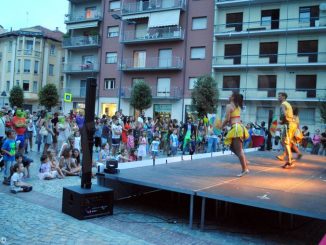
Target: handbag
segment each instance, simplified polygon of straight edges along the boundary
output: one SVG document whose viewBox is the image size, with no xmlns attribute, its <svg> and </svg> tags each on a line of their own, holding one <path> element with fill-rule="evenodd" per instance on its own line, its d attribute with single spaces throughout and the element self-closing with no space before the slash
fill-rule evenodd
<svg viewBox="0 0 326 245">
<path fill-rule="evenodd" d="M 41 134 L 39 135 L 46 136 L 48 135 L 48 131 L 45 126 L 42 126 L 39 132 Z"/>
</svg>

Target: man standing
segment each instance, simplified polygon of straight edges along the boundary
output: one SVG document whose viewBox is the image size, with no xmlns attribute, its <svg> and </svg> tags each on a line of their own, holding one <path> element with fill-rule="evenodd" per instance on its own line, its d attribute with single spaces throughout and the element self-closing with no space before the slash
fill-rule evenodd
<svg viewBox="0 0 326 245">
<path fill-rule="evenodd" d="M 291 149 L 292 139 L 296 130 L 296 125 L 293 119 L 293 113 L 292 106 L 286 100 L 288 96 L 285 92 L 280 92 L 278 95 L 278 99 L 281 104 L 280 111 L 280 124 L 283 125 L 283 129 L 281 137 L 282 139 L 282 143 L 285 149 L 286 157 L 287 155 L 288 159 L 285 165 L 283 165 L 283 168 L 293 167 L 294 166 Z M 284 160 L 284 156 L 277 156 L 278 159 L 282 161 Z"/>
<path fill-rule="evenodd" d="M 82 111 L 79 111 L 78 115 L 76 117 L 76 122 L 78 126 L 79 130 L 80 130 L 82 129 L 84 125 L 85 119 L 83 115 Z"/>
</svg>

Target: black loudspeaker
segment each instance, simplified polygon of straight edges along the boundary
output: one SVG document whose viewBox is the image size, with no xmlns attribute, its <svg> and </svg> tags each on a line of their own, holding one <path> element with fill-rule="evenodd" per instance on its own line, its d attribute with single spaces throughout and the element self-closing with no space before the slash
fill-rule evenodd
<svg viewBox="0 0 326 245">
<path fill-rule="evenodd" d="M 112 168 L 118 168 L 118 161 L 114 159 L 109 159 L 111 160 L 106 161 L 106 167 L 107 169 Z"/>
<path fill-rule="evenodd" d="M 100 216 L 111 215 L 113 214 L 114 193 L 112 189 L 102 187 L 97 185 L 93 185 L 91 189 L 81 188 L 80 186 L 64 187 L 63 191 L 62 212 L 80 220 L 98 217 Z"/>
</svg>

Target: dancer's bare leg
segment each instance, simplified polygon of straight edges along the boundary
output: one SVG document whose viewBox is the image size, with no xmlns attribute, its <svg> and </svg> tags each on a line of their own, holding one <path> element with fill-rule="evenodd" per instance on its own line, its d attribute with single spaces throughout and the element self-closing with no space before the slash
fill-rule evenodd
<svg viewBox="0 0 326 245">
<path fill-rule="evenodd" d="M 240 177 L 249 172 L 249 171 L 246 158 L 242 148 L 242 140 L 241 142 L 240 138 L 235 138 L 232 140 L 231 149 L 238 157 L 239 158 L 242 169 L 242 173 L 238 175 Z"/>
</svg>

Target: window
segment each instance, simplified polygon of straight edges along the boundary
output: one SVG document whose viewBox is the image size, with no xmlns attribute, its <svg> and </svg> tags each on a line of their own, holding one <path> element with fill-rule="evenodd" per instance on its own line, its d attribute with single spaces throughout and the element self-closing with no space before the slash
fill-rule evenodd
<svg viewBox="0 0 326 245">
<path fill-rule="evenodd" d="M 206 29 L 207 27 L 207 17 L 194 17 L 196 18 L 192 18 L 192 30 L 197 30 Z"/>
<path fill-rule="evenodd" d="M 9 45 L 8 50 L 9 53 L 12 52 L 13 42 L 14 41 L 9 41 Z"/>
<path fill-rule="evenodd" d="M 50 49 L 50 55 L 55 55 L 55 45 L 53 44 L 51 44 Z"/>
<path fill-rule="evenodd" d="M 223 90 L 226 91 L 235 91 L 239 92 L 240 86 L 240 76 L 223 76 Z"/>
<path fill-rule="evenodd" d="M 117 62 L 117 53 L 115 52 L 107 52 L 106 55 L 106 63 L 109 64 L 116 64 Z"/>
<path fill-rule="evenodd" d="M 159 51 L 159 67 L 172 67 L 172 49 L 162 49 L 160 50 Z"/>
<path fill-rule="evenodd" d="M 318 58 L 318 40 L 306 40 L 304 41 L 298 41 L 298 57 L 307 56 L 308 58 L 308 63 L 317 62 Z"/>
<path fill-rule="evenodd" d="M 10 91 L 10 81 L 6 81 L 6 90 L 7 92 Z"/>
<path fill-rule="evenodd" d="M 189 90 L 195 89 L 194 88 L 194 86 L 197 81 L 198 78 L 194 77 L 189 77 Z"/>
<path fill-rule="evenodd" d="M 116 11 L 120 10 L 120 1 L 110 1 L 109 4 L 109 11 Z"/>
<path fill-rule="evenodd" d="M 148 24 L 146 23 L 140 23 L 135 25 L 135 38 L 138 39 L 142 39 L 146 37 L 148 37 L 149 33 L 148 35 Z M 128 36 L 127 37 L 128 39 Z"/>
<path fill-rule="evenodd" d="M 49 64 L 49 76 L 53 76 L 54 74 L 54 65 L 53 64 Z"/>
<path fill-rule="evenodd" d="M 205 59 L 205 47 L 192 47 L 191 50 L 191 59 Z"/>
<path fill-rule="evenodd" d="M 138 83 L 141 82 L 145 82 L 144 78 L 133 78 L 132 81 L 132 86 L 133 86 Z"/>
<path fill-rule="evenodd" d="M 33 40 L 26 40 L 25 52 L 23 53 L 30 55 L 32 54 L 33 48 Z"/>
<path fill-rule="evenodd" d="M 299 108 L 299 112 L 300 122 L 301 125 L 315 125 L 315 108 Z"/>
<path fill-rule="evenodd" d="M 119 35 L 119 26 L 110 26 L 109 28 L 108 26 L 107 33 L 107 37 L 118 37 Z"/>
<path fill-rule="evenodd" d="M 8 61 L 7 64 L 7 72 L 11 72 L 11 61 Z"/>
<path fill-rule="evenodd" d="M 17 60 L 16 71 L 18 73 L 20 73 L 21 59 L 19 59 Z"/>
<path fill-rule="evenodd" d="M 20 86 L 20 80 L 16 80 L 16 85 L 19 86 Z"/>
<path fill-rule="evenodd" d="M 260 43 L 260 53 L 259 57 L 262 58 L 269 58 L 269 62 L 270 64 L 275 63 L 277 63 L 278 57 L 278 42 L 264 42 Z"/>
<path fill-rule="evenodd" d="M 242 31 L 243 27 L 243 13 L 241 12 L 237 12 L 239 13 L 230 13 L 226 14 L 226 28 L 234 28 L 235 31 L 240 32 Z"/>
<path fill-rule="evenodd" d="M 34 66 L 34 74 L 38 74 L 39 72 L 39 61 L 35 61 Z"/>
<path fill-rule="evenodd" d="M 96 7 L 88 7 L 86 8 L 85 9 L 85 18 L 88 19 L 95 18 L 96 12 Z"/>
<path fill-rule="evenodd" d="M 160 97 L 165 97 L 170 96 L 170 87 L 171 79 L 169 78 L 158 78 L 157 85 L 157 96 Z"/>
<path fill-rule="evenodd" d="M 37 81 L 33 81 L 33 93 L 37 93 L 38 91 L 38 82 Z"/>
<path fill-rule="evenodd" d="M 302 91 L 307 92 L 307 98 L 315 98 L 316 96 L 316 84 L 317 76 L 315 75 L 297 75 L 296 78 L 296 91 Z"/>
<path fill-rule="evenodd" d="M 107 90 L 115 89 L 116 83 L 115 78 L 106 78 L 108 79 L 104 79 L 104 89 Z"/>
<path fill-rule="evenodd" d="M 25 59 L 24 62 L 24 73 L 29 73 L 31 68 L 31 61 L 27 59 Z"/>
<path fill-rule="evenodd" d="M 87 81 L 85 80 L 80 80 L 80 97 L 86 97 L 86 87 Z"/>
<path fill-rule="evenodd" d="M 146 66 L 146 51 L 134 51 L 133 58 L 133 66 L 138 68 L 145 68 Z"/>
<path fill-rule="evenodd" d="M 299 12 L 299 22 L 303 23 L 306 22 L 310 22 L 310 8 L 308 7 L 300 7 Z"/>
<path fill-rule="evenodd" d="M 302 23 L 310 23 L 311 28 L 312 27 L 316 26 L 316 20 L 319 20 L 319 14 L 320 9 L 318 5 L 314 6 L 308 6 L 300 7 L 299 10 L 299 22 Z"/>
<path fill-rule="evenodd" d="M 276 86 L 277 76 L 275 75 L 259 75 L 258 78 L 258 91 L 267 91 L 267 97 L 276 97 Z"/>
<path fill-rule="evenodd" d="M 29 92 L 29 85 L 30 87 L 29 82 L 28 80 L 23 80 L 23 91 Z"/>
<path fill-rule="evenodd" d="M 240 44 L 225 44 L 224 59 L 233 59 L 233 64 L 241 64 L 241 59 L 242 45 Z"/>
<path fill-rule="evenodd" d="M 271 10 L 262 10 L 261 13 L 261 26 L 265 26 L 268 29 L 278 29 L 279 27 L 279 16 L 280 10 L 278 9 L 273 9 Z"/>
</svg>

